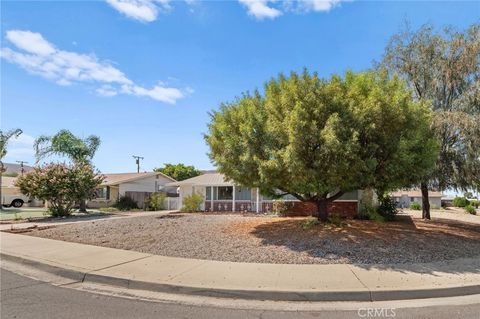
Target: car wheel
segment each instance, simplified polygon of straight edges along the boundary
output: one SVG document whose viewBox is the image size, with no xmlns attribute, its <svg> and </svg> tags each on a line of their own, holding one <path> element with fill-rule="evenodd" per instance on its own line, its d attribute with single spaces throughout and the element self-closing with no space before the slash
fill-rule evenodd
<svg viewBox="0 0 480 319">
<path fill-rule="evenodd" d="M 13 203 L 10 205 L 16 208 L 19 208 L 23 206 L 24 203 L 23 200 L 17 199 L 11 202 Z"/>
</svg>

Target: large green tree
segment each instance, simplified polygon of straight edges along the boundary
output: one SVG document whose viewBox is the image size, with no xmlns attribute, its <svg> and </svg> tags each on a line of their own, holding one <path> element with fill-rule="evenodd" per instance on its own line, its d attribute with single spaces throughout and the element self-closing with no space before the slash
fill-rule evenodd
<svg viewBox="0 0 480 319">
<path fill-rule="evenodd" d="M 155 168 L 154 171 L 163 173 L 164 174 L 173 178 L 178 181 L 180 181 L 197 176 L 201 174 L 201 171 L 197 169 L 193 166 L 188 166 L 181 163 L 177 164 L 173 164 L 165 163 L 163 167 L 159 168 Z"/>
<path fill-rule="evenodd" d="M 47 136 L 43 135 L 37 138 L 34 143 L 34 146 L 36 153 L 37 162 L 46 157 L 51 155 L 66 156 L 75 164 L 91 164 L 91 160 L 95 154 L 100 144 L 100 137 L 93 135 L 91 135 L 84 139 L 80 138 L 76 136 L 68 130 L 63 129 L 53 136 Z M 86 210 L 85 199 L 80 200 L 80 210 L 85 212 Z"/>
<path fill-rule="evenodd" d="M 17 128 L 18 129 L 14 129 L 6 131 L 0 130 L 0 210 L 3 210 L 3 204 L 1 188 L 2 186 L 2 176 L 5 170 L 3 159 L 6 156 L 7 152 L 7 147 L 8 143 L 11 138 L 15 138 L 21 135 L 23 132 L 21 129 Z"/>
<path fill-rule="evenodd" d="M 259 187 L 264 194 L 272 194 L 281 192 L 290 194 L 302 201 L 314 202 L 318 208 L 317 218 L 326 221 L 328 204 L 346 192 L 371 187 L 386 191 L 393 188 L 406 186 L 416 182 L 433 164 L 436 157 L 436 143 L 430 134 L 429 125 L 431 121 L 429 108 L 423 103 L 414 102 L 403 81 L 395 77 L 389 78 L 385 72 L 346 73 L 344 77 L 334 75 L 328 80 L 321 79 L 315 74 L 311 75 L 305 70 L 301 75 L 292 72 L 288 78 L 282 75 L 266 83 L 264 96 L 257 92 L 252 95 L 246 94 L 232 103 L 221 104 L 220 110 L 212 112 L 206 140 L 210 147 L 210 158 L 227 177 L 244 186 Z"/>
<path fill-rule="evenodd" d="M 382 65 L 405 79 L 412 90 L 414 98 L 418 101 L 430 103 L 435 113 L 431 127 L 441 146 L 435 169 L 431 174 L 427 174 L 420 184 L 423 200 L 423 218 L 430 219 L 430 208 L 428 196 L 429 189 L 433 188 L 443 190 L 450 188 L 458 190 L 466 190 L 479 184 L 480 176 L 480 136 L 479 132 L 480 114 L 480 25 L 476 24 L 461 32 L 448 27 L 437 33 L 431 25 L 425 25 L 416 31 L 412 31 L 408 28 L 392 37 L 386 49 Z"/>
</svg>

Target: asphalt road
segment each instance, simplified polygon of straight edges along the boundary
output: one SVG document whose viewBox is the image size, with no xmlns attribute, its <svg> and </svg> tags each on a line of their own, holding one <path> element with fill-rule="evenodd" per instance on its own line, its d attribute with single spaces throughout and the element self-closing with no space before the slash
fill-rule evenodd
<svg viewBox="0 0 480 319">
<path fill-rule="evenodd" d="M 1 304 L 0 315 L 1 319 L 14 318 L 54 319 L 59 318 L 110 318 L 114 319 L 131 318 L 193 318 L 197 319 L 206 318 L 210 319 L 219 318 L 270 318 L 275 319 L 294 318 L 420 318 L 451 319 L 455 318 L 468 319 L 480 319 L 480 304 L 470 305 L 417 308 L 377 310 L 377 315 L 372 311 L 369 317 L 367 310 L 355 311 L 294 312 L 276 311 L 244 310 L 194 306 L 136 300 L 96 294 L 67 288 L 56 287 L 49 284 L 18 275 L 2 269 L 1 274 Z"/>
</svg>

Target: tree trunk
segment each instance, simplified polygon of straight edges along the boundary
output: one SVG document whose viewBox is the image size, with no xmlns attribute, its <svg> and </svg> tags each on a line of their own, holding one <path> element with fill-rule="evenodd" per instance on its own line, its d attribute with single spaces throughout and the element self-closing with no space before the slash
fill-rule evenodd
<svg viewBox="0 0 480 319">
<path fill-rule="evenodd" d="M 84 213 L 88 212 L 86 210 L 86 202 L 85 200 L 81 200 L 79 204 L 79 211 Z"/>
<path fill-rule="evenodd" d="M 428 187 L 426 183 L 421 183 L 422 203 L 422 218 L 425 219 L 431 219 L 430 212 L 429 194 Z"/>
<path fill-rule="evenodd" d="M 316 217 L 317 217 L 319 221 L 326 222 L 328 218 L 328 210 L 327 212 L 328 203 L 326 199 L 322 199 L 324 200 L 317 200 L 316 203 L 317 209 L 317 213 Z"/>
</svg>

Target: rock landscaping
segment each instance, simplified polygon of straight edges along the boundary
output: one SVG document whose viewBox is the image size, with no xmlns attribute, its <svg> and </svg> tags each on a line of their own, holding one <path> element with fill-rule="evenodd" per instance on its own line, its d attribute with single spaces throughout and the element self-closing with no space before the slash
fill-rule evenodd
<svg viewBox="0 0 480 319">
<path fill-rule="evenodd" d="M 175 213 L 162 216 L 150 216 L 122 219 L 95 221 L 79 224 L 62 225 L 42 230 L 34 229 L 28 235 L 74 242 L 123 249 L 168 256 L 238 262 L 305 264 L 353 263 L 365 264 L 376 263 L 413 263 L 449 260 L 480 255 L 480 225 L 456 220 L 438 219 L 427 221 L 405 215 L 399 216 L 397 221 L 385 223 L 360 220 L 349 220 L 340 227 L 320 224 L 305 228 L 305 218 L 284 218 L 264 216 L 256 216 L 252 214 L 225 214 Z"/>
</svg>

